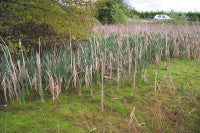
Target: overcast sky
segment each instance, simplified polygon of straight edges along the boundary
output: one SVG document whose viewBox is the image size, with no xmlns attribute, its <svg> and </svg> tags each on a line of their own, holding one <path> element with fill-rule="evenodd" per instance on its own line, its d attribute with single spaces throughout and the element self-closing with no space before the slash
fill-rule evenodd
<svg viewBox="0 0 200 133">
<path fill-rule="evenodd" d="M 196 11 L 200 12 L 200 0 L 127 0 L 131 6 L 135 8 L 136 10 L 143 11 L 172 11 L 170 10 L 185 12 L 192 11 Z"/>
</svg>

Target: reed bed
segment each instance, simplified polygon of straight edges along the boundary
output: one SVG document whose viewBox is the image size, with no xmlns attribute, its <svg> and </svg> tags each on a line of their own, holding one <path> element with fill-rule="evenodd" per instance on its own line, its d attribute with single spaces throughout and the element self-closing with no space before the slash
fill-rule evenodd
<svg viewBox="0 0 200 133">
<path fill-rule="evenodd" d="M 97 83 L 102 86 L 102 100 L 103 98 L 103 82 L 112 80 L 116 81 L 117 85 L 116 89 L 120 89 L 120 82 L 123 80 L 128 80 L 133 86 L 133 95 L 134 97 L 135 81 L 136 76 L 140 76 L 144 81 L 148 80 L 145 75 L 146 73 L 146 67 L 150 61 L 159 64 L 160 60 L 166 60 L 166 66 L 167 68 L 167 63 L 170 58 L 183 58 L 200 60 L 200 27 L 196 25 L 180 25 L 162 24 L 140 23 L 135 24 L 123 25 L 104 25 L 95 27 L 94 32 L 94 38 L 87 42 L 74 44 L 71 40 L 70 43 L 64 44 L 58 48 L 53 47 L 49 50 L 41 50 L 41 46 L 39 48 L 39 50 L 34 51 L 29 55 L 20 50 L 18 54 L 11 53 L 7 44 L 2 39 L 1 48 L 2 49 L 0 77 L 1 81 L 1 88 L 4 93 L 5 101 L 16 99 L 23 101 L 27 93 L 36 91 L 43 101 L 44 95 L 51 95 L 53 100 L 59 99 L 59 94 L 67 89 L 79 90 L 81 95 L 81 88 L 91 88 L 91 96 L 93 93 L 93 85 Z M 40 40 L 38 45 L 41 45 Z"/>
</svg>

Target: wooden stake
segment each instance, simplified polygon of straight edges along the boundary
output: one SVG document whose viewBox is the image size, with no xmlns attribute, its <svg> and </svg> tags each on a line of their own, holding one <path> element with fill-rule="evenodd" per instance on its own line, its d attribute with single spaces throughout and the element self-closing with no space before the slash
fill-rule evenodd
<svg viewBox="0 0 200 133">
<path fill-rule="evenodd" d="M 117 79 L 117 88 L 119 91 L 120 78 L 120 44 L 119 40 L 117 40 L 118 42 L 118 52 L 117 56 L 118 54 L 117 60 L 118 58 L 118 66 Z"/>
<path fill-rule="evenodd" d="M 133 81 L 133 92 L 132 97 L 134 97 L 135 85 L 136 84 L 135 81 L 137 70 L 137 54 L 135 57 L 135 67 Z"/>
<path fill-rule="evenodd" d="M 155 79 L 155 84 L 154 95 L 154 99 L 157 100 L 157 72 L 156 70 Z"/>
<path fill-rule="evenodd" d="M 102 83 L 101 96 L 101 109 L 102 117 L 102 121 L 104 118 L 104 104 L 103 106 L 104 102 L 104 92 L 103 83 L 104 71 L 103 73 L 104 69 L 104 64 L 102 59 L 101 61 L 101 67 L 102 65 L 101 69 L 102 67 L 101 72 L 102 76 L 101 77 Z"/>
</svg>

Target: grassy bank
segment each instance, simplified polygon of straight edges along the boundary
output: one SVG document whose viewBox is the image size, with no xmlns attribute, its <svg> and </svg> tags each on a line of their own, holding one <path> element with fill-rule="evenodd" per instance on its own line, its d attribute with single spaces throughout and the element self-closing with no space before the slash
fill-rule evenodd
<svg viewBox="0 0 200 133">
<path fill-rule="evenodd" d="M 200 106 L 200 64 L 195 60 L 187 61 L 189 60 L 184 60 L 170 59 L 167 67 L 165 61 L 163 61 L 158 65 L 152 62 L 147 66 L 146 73 L 146 77 L 147 81 L 144 81 L 140 72 L 137 73 L 135 85 L 135 93 L 133 98 L 132 95 L 133 80 L 131 78 L 130 82 L 126 80 L 121 80 L 120 83 L 119 90 L 117 89 L 117 85 L 115 80 L 108 81 L 104 82 L 104 113 L 102 114 L 100 105 L 101 101 L 101 85 L 97 83 L 93 88 L 93 96 L 90 95 L 90 89 L 85 88 L 81 90 L 81 94 L 71 93 L 62 93 L 58 101 L 53 101 L 51 97 L 45 99 L 44 103 L 39 99 L 32 96 L 27 97 L 24 103 L 22 103 L 15 101 L 11 102 L 10 105 L 1 107 L 0 116 L 0 132 L 103 132 L 101 131 L 110 132 L 153 132 L 157 131 L 170 132 L 183 132 L 187 131 L 192 132 L 199 132 L 200 116 L 199 108 Z"/>
</svg>

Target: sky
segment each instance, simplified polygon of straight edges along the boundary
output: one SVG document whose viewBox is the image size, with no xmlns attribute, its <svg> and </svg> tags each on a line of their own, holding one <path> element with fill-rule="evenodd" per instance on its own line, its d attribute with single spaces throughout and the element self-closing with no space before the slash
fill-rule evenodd
<svg viewBox="0 0 200 133">
<path fill-rule="evenodd" d="M 197 11 L 200 12 L 200 0 L 127 0 L 131 6 L 135 8 L 136 10 L 141 11 L 169 11 L 174 10 L 172 11 L 187 12 L 191 11 L 193 12 Z"/>
</svg>

